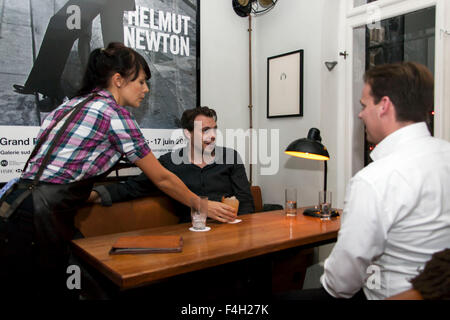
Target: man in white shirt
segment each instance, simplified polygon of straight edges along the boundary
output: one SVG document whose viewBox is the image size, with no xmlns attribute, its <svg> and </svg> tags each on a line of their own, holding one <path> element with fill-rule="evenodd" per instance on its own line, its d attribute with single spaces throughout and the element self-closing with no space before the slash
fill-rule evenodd
<svg viewBox="0 0 450 320">
<path fill-rule="evenodd" d="M 289 299 L 336 298 L 350 298 L 363 295 L 368 299 L 383 299 L 412 288 L 410 281 L 420 272 L 434 253 L 450 246 L 450 168 L 450 143 L 431 136 L 425 122 L 432 110 L 434 86 L 433 76 L 425 66 L 414 63 L 401 63 L 378 66 L 367 71 L 364 77 L 365 85 L 362 92 L 360 118 L 365 124 L 368 141 L 377 145 L 370 155 L 374 162 L 360 171 L 351 179 L 347 190 L 337 243 L 325 263 L 321 283 L 323 287 L 313 292 L 298 292 Z"/>
<path fill-rule="evenodd" d="M 336 245 L 324 265 L 325 271 L 320 281 L 327 293 L 336 298 L 350 298 L 362 288 L 367 299 L 382 299 L 412 288 L 410 280 L 415 277 L 434 253 L 450 246 L 450 143 L 432 137 L 425 123 L 433 107 L 434 78 L 425 66 L 414 63 L 403 63 L 379 66 L 367 71 L 364 77 L 365 86 L 362 92 L 360 118 L 365 124 L 368 141 L 377 145 L 370 155 L 374 162 L 357 173 L 351 180 L 347 190 L 341 228 Z"/>
</svg>

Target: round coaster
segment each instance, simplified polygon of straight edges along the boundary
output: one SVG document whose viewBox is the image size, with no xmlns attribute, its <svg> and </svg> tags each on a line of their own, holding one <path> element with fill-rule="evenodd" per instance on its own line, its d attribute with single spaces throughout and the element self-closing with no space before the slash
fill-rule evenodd
<svg viewBox="0 0 450 320">
<path fill-rule="evenodd" d="M 243 220 L 239 219 L 235 219 L 235 220 L 231 222 L 227 222 L 230 224 L 236 224 L 241 222 Z"/>
<path fill-rule="evenodd" d="M 203 229 L 195 229 L 192 227 L 189 228 L 190 231 L 197 232 L 206 232 L 211 230 L 211 228 L 207 226 Z"/>
</svg>

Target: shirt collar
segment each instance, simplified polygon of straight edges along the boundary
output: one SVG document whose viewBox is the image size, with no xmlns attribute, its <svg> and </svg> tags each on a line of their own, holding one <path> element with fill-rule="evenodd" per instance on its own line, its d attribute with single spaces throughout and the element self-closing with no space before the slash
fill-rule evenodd
<svg viewBox="0 0 450 320">
<path fill-rule="evenodd" d="M 97 94 L 101 96 L 109 99 L 112 100 L 115 106 L 119 106 L 116 101 L 113 95 L 106 89 L 97 88 L 92 91 L 92 92 Z"/>
<path fill-rule="evenodd" d="M 418 139 L 423 137 L 430 136 L 429 131 L 425 122 L 421 122 L 419 123 L 415 123 L 404 127 L 397 130 L 386 137 L 379 143 L 371 153 L 370 156 L 374 161 L 378 160 L 391 154 L 397 150 L 400 146 L 410 141 Z"/>
</svg>

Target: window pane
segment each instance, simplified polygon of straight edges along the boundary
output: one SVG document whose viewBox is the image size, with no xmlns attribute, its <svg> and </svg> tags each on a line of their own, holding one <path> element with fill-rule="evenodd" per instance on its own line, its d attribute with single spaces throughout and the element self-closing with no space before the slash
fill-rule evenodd
<svg viewBox="0 0 450 320">
<path fill-rule="evenodd" d="M 376 65 L 405 61 L 411 61 L 418 62 L 427 66 L 434 75 L 435 53 L 435 19 L 436 11 L 435 7 L 430 7 L 425 9 L 383 20 L 376 23 L 354 29 L 354 55 L 353 53 L 354 67 L 353 73 L 354 81 L 353 85 L 354 91 L 354 103 L 355 121 L 358 112 L 359 102 L 359 98 L 362 88 L 361 79 L 364 71 Z M 371 162 L 369 155 L 374 146 L 369 144 L 364 138 L 364 166 Z M 359 134 L 364 135 L 364 130 L 357 124 L 354 132 L 356 141 L 360 141 L 356 136 Z M 429 118 L 428 124 L 432 135 L 434 130 L 433 125 L 434 121 L 432 112 Z M 355 148 L 359 150 L 363 146 L 356 144 Z M 356 167 L 360 164 L 360 159 L 357 159 Z M 352 168 L 357 171 L 360 168 Z"/>
<path fill-rule="evenodd" d="M 432 7 L 388 19 L 382 20 L 378 26 L 371 25 L 366 27 L 366 69 L 376 65 L 405 61 L 412 61 L 420 63 L 427 66 L 434 75 L 435 43 L 435 18 L 436 12 L 435 7 Z M 374 146 L 365 141 L 365 164 L 372 162 L 368 155 Z M 432 135 L 434 131 L 434 121 L 433 117 L 434 111 L 429 116 L 428 125 Z"/>
</svg>

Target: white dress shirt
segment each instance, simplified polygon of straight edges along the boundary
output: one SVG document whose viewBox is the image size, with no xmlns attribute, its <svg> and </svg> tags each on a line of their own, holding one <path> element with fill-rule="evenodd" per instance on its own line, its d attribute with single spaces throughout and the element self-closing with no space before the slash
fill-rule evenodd
<svg viewBox="0 0 450 320">
<path fill-rule="evenodd" d="M 450 247 L 450 143 L 430 136 L 426 124 L 422 122 L 406 126 L 392 133 L 379 143 L 370 155 L 374 162 L 360 171 L 350 180 L 346 194 L 337 243 L 325 263 L 321 282 L 326 291 L 334 297 L 350 298 L 363 287 L 367 299 L 382 299 L 412 288 L 410 280 L 420 272 L 433 253 Z"/>
</svg>

